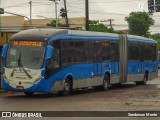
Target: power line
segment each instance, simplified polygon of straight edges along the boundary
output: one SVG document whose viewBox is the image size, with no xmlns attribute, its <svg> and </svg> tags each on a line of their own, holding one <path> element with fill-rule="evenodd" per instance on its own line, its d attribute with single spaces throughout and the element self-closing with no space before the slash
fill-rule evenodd
<svg viewBox="0 0 160 120">
<path fill-rule="evenodd" d="M 125 15 L 125 16 L 130 14 L 126 14 L 116 13 L 112 13 L 106 12 L 98 11 L 91 9 L 90 8 L 90 12 L 95 12 L 93 13 L 97 12 L 98 14 L 101 13 L 106 14 L 110 14 L 121 15 Z M 82 8 L 70 6 L 73 8 L 82 9 L 80 10 L 86 11 Z"/>
<path fill-rule="evenodd" d="M 115 1 L 107 2 L 103 2 L 97 1 L 99 2 L 89 2 L 89 4 L 93 4 L 102 3 L 117 3 L 121 2 L 119 3 L 124 2 L 136 2 L 140 0 L 129 0 L 127 1 Z M 84 2 L 82 2 L 78 1 L 79 2 L 81 3 L 77 3 L 77 1 L 74 3 L 75 2 L 71 1 L 72 3 L 70 4 L 84 4 Z M 141 0 L 143 1 L 145 0 Z"/>
<path fill-rule="evenodd" d="M 67 20 L 70 22 L 71 22 L 78 27 L 77 25 L 73 23 L 70 19 Z M 72 9 L 72 7 L 70 7 L 70 4 L 69 6 L 67 1 L 67 6 Z M 61 3 L 63 6 L 62 0 Z M 66 12 L 71 13 L 69 11 Z M 73 11 L 76 12 L 76 10 Z M 77 14 L 75 14 L 76 15 L 77 17 Z M 73 12 L 72 13 L 73 15 Z M 78 17 L 79 17 L 80 16 L 78 16 Z"/>
<path fill-rule="evenodd" d="M 67 4 L 71 11 L 71 8 L 73 10 L 72 13 L 74 14 L 79 17 L 82 17 L 84 15 L 80 15 L 79 12 L 80 11 L 75 10 L 68 2 Z M 78 13 L 78 14 L 77 15 L 77 13 Z M 80 16 L 78 16 L 78 15 L 79 15 Z"/>
<path fill-rule="evenodd" d="M 2 7 L 5 9 L 8 8 L 17 7 L 21 7 L 22 6 L 23 7 L 27 5 L 28 5 L 28 1 L 27 4 L 25 1 L 25 3 L 13 5 L 14 6 L 6 6 Z"/>
<path fill-rule="evenodd" d="M 31 0 L 34 1 L 31 3 L 36 3 L 36 5 L 32 5 L 34 6 L 45 5 L 52 5 L 48 2 L 50 1 L 43 1 L 37 2 L 40 0 L 36 1 Z M 17 7 L 23 7 L 28 5 L 28 1 L 27 3 L 25 2 L 26 3 L 19 4 L 12 6 L 5 6 L 2 8 L 6 8 Z M 132 2 L 130 1 L 134 2 L 136 1 L 134 0 L 135 1 L 132 0 L 129 1 L 116 1 L 112 2 L 114 1 L 110 2 L 89 2 L 92 3 L 111 3 L 124 2 Z M 73 3 L 73 1 L 67 2 L 70 4 L 78 4 L 80 3 Z M 85 2 L 81 3 L 80 4 L 85 4 L 83 3 Z M 38 2 L 39 4 L 37 4 Z M 136 0 L 137 1 L 139 0 Z"/>
<path fill-rule="evenodd" d="M 84 8 L 78 8 L 76 5 L 76 7 L 70 4 L 73 4 L 70 2 L 79 2 L 77 1 L 81 2 L 78 0 L 71 1 L 71 0 L 68 2 L 67 0 L 67 5 L 69 9 L 68 8 L 68 13 L 73 16 L 78 17 L 84 17 L 84 12 L 85 14 Z M 101 11 L 90 9 L 90 14 L 94 14 L 105 15 L 111 15 L 126 16 L 130 14 L 117 13 L 113 13 Z M 45 0 L 32 0 L 34 4 L 32 5 L 35 6 L 52 6 L 52 5 L 51 2 L 50 4 L 48 0 L 44 1 Z M 26 2 L 24 3 L 19 4 L 12 6 L 5 6 L 5 8 L 20 7 L 29 7 L 28 1 L 26 4 Z M 40 14 L 42 13 L 49 14 L 53 12 L 36 12 L 34 13 L 33 11 L 33 14 Z M 105 3 L 103 2 L 107 3 L 110 3 L 112 2 L 110 2 L 103 1 L 100 1 L 96 2 L 92 2 L 95 3 Z M 113 2 L 112 3 L 115 2 L 114 3 L 118 2 L 122 2 L 122 0 L 120 1 L 111 1 Z M 160 17 L 159 15 L 154 16 L 156 15 L 152 16 L 155 17 Z M 130 2 L 134 0 L 127 0 L 125 1 L 130 1 Z M 133 1 L 137 1 L 139 0 L 135 0 Z M 124 3 L 125 0 L 123 0 Z M 61 4 L 62 6 L 62 1 Z M 27 15 L 29 14 L 28 12 Z"/>
</svg>

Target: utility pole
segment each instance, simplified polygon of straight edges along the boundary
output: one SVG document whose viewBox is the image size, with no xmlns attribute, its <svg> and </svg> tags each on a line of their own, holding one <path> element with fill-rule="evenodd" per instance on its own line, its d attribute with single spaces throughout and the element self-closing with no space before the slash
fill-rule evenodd
<svg viewBox="0 0 160 120">
<path fill-rule="evenodd" d="M 114 21 L 114 19 L 108 19 L 110 27 L 110 28 L 114 28 L 113 27 L 112 21 Z"/>
<path fill-rule="evenodd" d="M 85 0 L 85 11 L 86 21 L 85 24 L 86 22 L 85 28 L 86 26 L 86 31 L 89 31 L 89 0 Z"/>
<path fill-rule="evenodd" d="M 110 28 L 114 28 L 113 27 L 114 24 L 111 23 L 115 20 L 113 19 L 109 19 L 107 20 L 100 20 L 100 22 L 108 22 L 109 20 L 109 24 Z"/>
<path fill-rule="evenodd" d="M 1 32 L 1 13 L 0 15 L 0 34 Z M 0 9 L 1 7 L 1 0 L 0 1 Z"/>
<path fill-rule="evenodd" d="M 30 28 L 32 25 L 32 1 L 29 2 L 30 6 Z"/>
<path fill-rule="evenodd" d="M 57 4 L 59 3 L 55 2 L 55 8 L 56 20 L 56 28 L 58 28 L 58 22 L 57 9 Z"/>
<path fill-rule="evenodd" d="M 58 22 L 57 9 L 57 4 L 59 4 L 55 1 L 61 1 L 59 0 L 48 0 L 51 1 L 55 2 L 55 9 L 56 21 L 56 28 L 58 28 Z"/>
<path fill-rule="evenodd" d="M 67 15 L 68 12 L 67 11 L 66 0 L 64 0 L 64 6 L 66 14 L 66 19 L 65 17 L 66 21 L 66 27 L 70 26 L 68 24 L 68 13 Z"/>
</svg>

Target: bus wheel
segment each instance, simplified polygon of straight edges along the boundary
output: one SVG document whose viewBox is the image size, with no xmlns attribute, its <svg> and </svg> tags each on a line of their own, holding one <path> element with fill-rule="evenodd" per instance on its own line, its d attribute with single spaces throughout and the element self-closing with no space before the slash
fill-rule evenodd
<svg viewBox="0 0 160 120">
<path fill-rule="evenodd" d="M 107 75 L 105 75 L 103 81 L 103 85 L 99 86 L 95 86 L 94 89 L 97 90 L 107 90 L 109 86 L 109 76 Z"/>
<path fill-rule="evenodd" d="M 67 78 L 64 83 L 64 86 L 63 91 L 60 91 L 59 94 L 65 96 L 69 95 L 71 93 L 72 89 L 72 87 L 71 82 L 69 78 Z"/>
<path fill-rule="evenodd" d="M 144 78 L 143 77 L 143 81 L 137 82 L 136 81 L 136 85 L 146 85 L 148 79 L 148 75 L 146 71 Z"/>
<path fill-rule="evenodd" d="M 103 81 L 102 90 L 107 90 L 109 87 L 109 76 L 107 75 L 105 75 Z"/>
<path fill-rule="evenodd" d="M 25 92 L 24 91 L 25 95 L 29 96 L 33 96 L 34 94 L 34 92 Z"/>
</svg>

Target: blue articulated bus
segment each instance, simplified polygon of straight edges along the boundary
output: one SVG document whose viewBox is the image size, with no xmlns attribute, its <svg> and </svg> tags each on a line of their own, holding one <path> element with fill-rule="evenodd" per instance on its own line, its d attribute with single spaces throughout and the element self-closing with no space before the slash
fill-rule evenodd
<svg viewBox="0 0 160 120">
<path fill-rule="evenodd" d="M 158 57 L 157 42 L 151 39 L 146 38 L 137 36 L 125 35 L 121 35 L 106 33 L 95 32 L 79 31 L 59 29 L 32 29 L 28 30 L 22 31 L 14 35 L 10 38 L 9 43 L 4 46 L 2 51 L 3 65 L 3 77 L 2 81 L 4 89 L 8 91 L 23 92 L 27 95 L 32 95 L 36 92 L 45 92 L 47 93 L 58 92 L 64 95 L 69 95 L 72 90 L 83 88 L 92 87 L 105 90 L 108 89 L 108 85 L 120 84 L 126 82 L 134 82 L 137 84 L 146 84 L 146 82 L 155 78 L 158 76 Z"/>
</svg>

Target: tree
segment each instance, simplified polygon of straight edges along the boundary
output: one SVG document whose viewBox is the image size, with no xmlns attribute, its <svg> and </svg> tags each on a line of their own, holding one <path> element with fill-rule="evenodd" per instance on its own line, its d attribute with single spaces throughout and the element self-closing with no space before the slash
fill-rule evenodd
<svg viewBox="0 0 160 120">
<path fill-rule="evenodd" d="M 54 27 L 56 27 L 56 20 L 53 20 L 49 23 L 47 23 L 47 26 Z M 58 27 L 65 27 L 65 25 L 59 22 L 59 19 L 58 21 Z"/>
<path fill-rule="evenodd" d="M 114 29 L 110 28 L 109 28 L 102 23 L 98 23 L 100 22 L 97 20 L 90 20 L 89 23 L 89 31 L 94 31 L 101 32 L 105 32 L 114 33 Z"/>
<path fill-rule="evenodd" d="M 152 34 L 150 37 L 155 40 L 160 40 L 160 33 L 154 33 L 156 34 Z"/>
<path fill-rule="evenodd" d="M 151 35 L 150 36 L 150 37 L 158 42 L 158 51 L 160 51 L 160 33 L 156 33 Z"/>
<path fill-rule="evenodd" d="M 131 12 L 129 15 L 129 17 L 125 17 L 125 20 L 128 22 L 129 26 L 129 31 L 130 29 L 129 34 L 137 35 L 142 36 L 148 37 L 146 36 L 149 34 L 148 30 L 149 32 L 149 27 L 152 25 L 154 25 L 154 20 L 152 18 L 152 14 L 145 12 Z"/>
<path fill-rule="evenodd" d="M 158 51 L 160 51 L 160 39 L 156 41 L 158 42 Z"/>
</svg>

